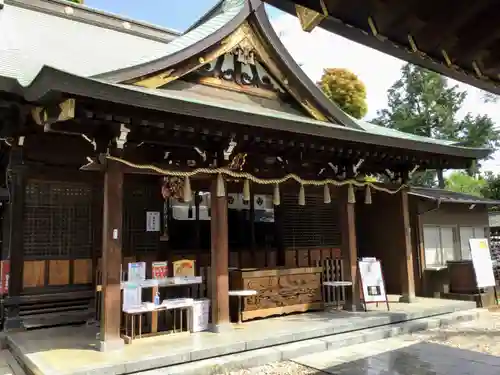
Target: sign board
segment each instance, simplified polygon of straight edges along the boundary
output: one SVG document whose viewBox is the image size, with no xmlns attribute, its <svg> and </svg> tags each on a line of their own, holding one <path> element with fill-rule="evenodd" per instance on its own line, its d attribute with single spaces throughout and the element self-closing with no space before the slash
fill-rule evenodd
<svg viewBox="0 0 500 375">
<path fill-rule="evenodd" d="M 134 282 L 138 282 L 142 281 L 146 279 L 146 263 L 144 262 L 138 262 L 134 263 L 129 263 L 128 266 L 128 281 Z"/>
<path fill-rule="evenodd" d="M 180 260 L 173 262 L 173 275 L 174 277 L 179 276 L 184 276 L 191 277 L 195 276 L 195 261 L 193 260 Z"/>
<path fill-rule="evenodd" d="M 387 302 L 387 298 L 382 270 L 380 261 L 374 258 L 363 258 L 358 263 L 360 279 L 362 285 L 363 297 L 365 303 L 372 303 Z"/>
<path fill-rule="evenodd" d="M 197 332 L 204 331 L 208 330 L 209 325 L 210 299 L 202 299 L 200 300 L 195 300 L 193 304 L 191 318 L 192 316 L 191 328 L 192 326 L 192 332 Z"/>
<path fill-rule="evenodd" d="M 128 282 L 124 283 L 123 294 L 123 303 L 122 307 L 123 311 L 131 309 L 136 308 L 142 305 L 142 290 L 138 283 Z"/>
<path fill-rule="evenodd" d="M 476 277 L 477 287 L 482 288 L 496 286 L 491 255 L 487 239 L 481 238 L 483 239 L 474 238 L 476 239 L 469 239 L 469 244 L 471 252 L 471 256 Z"/>
<path fill-rule="evenodd" d="M 160 230 L 160 212 L 156 211 L 150 211 L 146 212 L 146 231 L 149 232 L 159 232 Z"/>
<path fill-rule="evenodd" d="M 168 274 L 168 262 L 164 261 L 165 262 L 153 262 L 152 265 L 152 275 L 153 279 L 161 280 L 167 278 Z"/>
</svg>

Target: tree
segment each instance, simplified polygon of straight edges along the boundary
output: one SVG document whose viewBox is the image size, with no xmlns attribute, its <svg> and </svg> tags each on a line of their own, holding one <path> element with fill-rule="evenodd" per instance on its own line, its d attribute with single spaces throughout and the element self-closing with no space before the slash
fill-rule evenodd
<svg viewBox="0 0 500 375">
<path fill-rule="evenodd" d="M 473 177 L 466 173 L 461 171 L 457 171 L 452 173 L 445 181 L 446 190 L 463 193 L 476 196 L 483 196 L 483 190 L 487 187 L 488 183 L 484 178 L 480 177 Z"/>
<path fill-rule="evenodd" d="M 462 106 L 467 95 L 465 91 L 460 91 L 456 85 L 450 86 L 446 78 L 436 73 L 408 63 L 403 66 L 401 78 L 392 85 L 388 92 L 388 108 L 378 111 L 378 116 L 374 121 L 375 123 L 402 131 L 432 138 L 452 140 L 465 146 L 474 147 L 485 147 L 496 148 L 500 143 L 500 132 L 496 129 L 493 121 L 486 115 L 475 116 L 468 114 L 462 119 L 458 118 L 458 113 Z M 440 188 L 444 186 L 444 179 L 442 171 L 436 171 Z M 427 182 L 435 180 L 427 178 Z"/>
<path fill-rule="evenodd" d="M 484 178 L 487 183 L 485 187 L 482 190 L 482 195 L 486 198 L 492 199 L 495 200 L 500 200 L 500 174 L 494 174 L 493 172 L 489 171 L 484 174 Z"/>
<path fill-rule="evenodd" d="M 366 98 L 366 88 L 364 84 L 357 76 L 357 75 L 346 69 L 338 68 L 328 68 L 323 71 L 322 79 L 317 84 L 329 99 L 336 103 L 341 109 L 355 118 L 359 119 L 365 116 L 368 110 Z"/>
</svg>

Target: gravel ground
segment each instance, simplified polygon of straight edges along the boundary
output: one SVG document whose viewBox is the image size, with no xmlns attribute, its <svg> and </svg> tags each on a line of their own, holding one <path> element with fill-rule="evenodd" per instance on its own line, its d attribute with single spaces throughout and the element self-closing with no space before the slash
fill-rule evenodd
<svg viewBox="0 0 500 375">
<path fill-rule="evenodd" d="M 488 313 L 482 314 L 481 318 L 474 321 L 464 322 L 447 327 L 414 333 L 408 336 L 412 338 L 457 348 L 466 349 L 496 356 L 500 356 L 500 309 L 493 309 Z M 218 375 L 319 375 L 318 371 L 303 366 L 290 361 L 283 361 L 285 362 L 275 363 L 243 370 L 233 371 L 217 374 Z"/>
</svg>

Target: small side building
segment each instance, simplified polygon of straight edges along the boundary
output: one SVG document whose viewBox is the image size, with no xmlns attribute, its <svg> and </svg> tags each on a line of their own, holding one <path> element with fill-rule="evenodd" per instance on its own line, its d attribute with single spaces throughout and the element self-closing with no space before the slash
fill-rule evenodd
<svg viewBox="0 0 500 375">
<path fill-rule="evenodd" d="M 476 294 L 474 275 L 471 265 L 471 256 L 469 246 L 469 238 L 490 238 L 489 210 L 493 207 L 500 205 L 500 201 L 439 189 L 412 187 L 409 193 L 412 213 L 411 220 L 412 233 L 415 255 L 415 281 L 420 295 L 444 298 L 451 294 L 457 299 L 457 294 Z"/>
</svg>

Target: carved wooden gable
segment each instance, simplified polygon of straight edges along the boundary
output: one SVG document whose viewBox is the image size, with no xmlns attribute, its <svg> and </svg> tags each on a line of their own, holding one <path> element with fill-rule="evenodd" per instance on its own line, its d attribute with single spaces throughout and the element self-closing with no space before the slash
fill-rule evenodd
<svg viewBox="0 0 500 375">
<path fill-rule="evenodd" d="M 154 74 L 133 79 L 126 82 L 132 84 L 150 88 L 170 89 L 175 87 L 174 81 L 186 82 L 241 93 L 253 97 L 260 97 L 267 101 L 271 99 L 297 109 L 301 112 L 321 121 L 327 121 L 327 117 L 301 94 L 301 88 L 290 84 L 288 78 L 283 72 L 275 58 L 275 52 L 270 44 L 258 31 L 257 27 L 247 20 L 220 42 L 209 47 L 203 51 L 181 62 L 163 69 Z"/>
<path fill-rule="evenodd" d="M 272 76 L 260 60 L 255 50 L 249 45 L 242 44 L 238 46 L 230 52 L 221 55 L 214 60 L 204 65 L 197 71 L 189 75 L 185 80 L 201 84 L 257 96 L 267 98 L 274 99 L 280 97 L 284 98 L 287 94 L 285 89 Z"/>
</svg>

